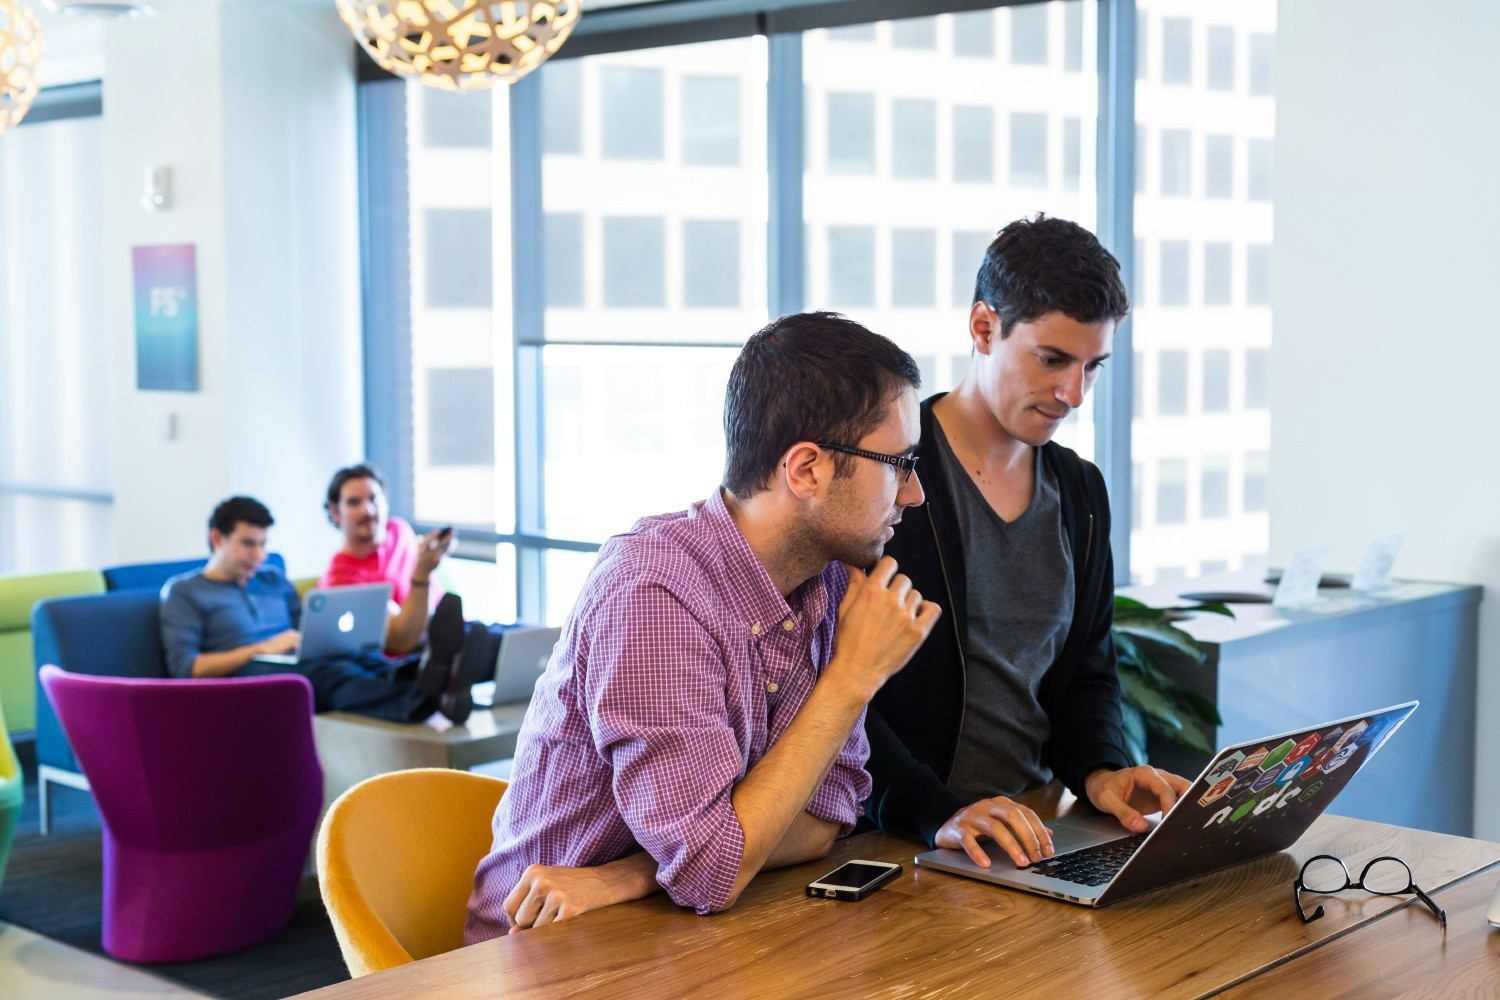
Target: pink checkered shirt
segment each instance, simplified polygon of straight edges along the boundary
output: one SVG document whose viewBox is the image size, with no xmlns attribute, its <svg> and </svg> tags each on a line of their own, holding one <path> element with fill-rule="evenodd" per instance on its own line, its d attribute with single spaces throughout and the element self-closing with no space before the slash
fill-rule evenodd
<svg viewBox="0 0 1500 1000">
<path fill-rule="evenodd" d="M 493 818 L 493 849 L 478 866 L 464 934 L 469 943 L 504 934 L 509 927 L 501 906 L 528 865 L 596 866 L 645 849 L 658 863 L 657 879 L 674 902 L 706 914 L 725 906 L 744 851 L 743 833 L 731 803 L 731 791 L 790 725 L 832 654 L 837 609 L 847 585 L 847 572 L 836 562 L 783 599 L 730 517 L 717 491 L 685 512 L 644 519 L 603 547 L 534 696 L 520 733 L 511 783 Z M 806 811 L 850 833 L 872 784 L 863 767 L 869 753 L 861 716 Z"/>
</svg>

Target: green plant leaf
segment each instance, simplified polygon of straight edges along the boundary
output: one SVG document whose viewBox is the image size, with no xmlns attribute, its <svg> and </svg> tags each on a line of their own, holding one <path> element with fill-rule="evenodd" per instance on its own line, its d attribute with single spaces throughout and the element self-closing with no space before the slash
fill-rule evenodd
<svg viewBox="0 0 1500 1000">
<path fill-rule="evenodd" d="M 1135 673 L 1120 674 L 1122 696 L 1126 703 L 1139 709 L 1149 723 L 1157 721 L 1176 729 L 1182 729 L 1182 724 L 1175 702 L 1169 697 L 1147 683 Z"/>
<path fill-rule="evenodd" d="M 1164 646 L 1196 663 L 1202 663 L 1207 656 L 1198 642 L 1185 632 L 1166 623 L 1136 622 L 1120 624 L 1116 622 L 1115 629 L 1128 635 Z"/>
<path fill-rule="evenodd" d="M 1179 697 L 1186 700 L 1190 709 L 1206 722 L 1216 727 L 1223 724 L 1223 719 L 1216 706 L 1212 700 L 1186 688 L 1180 688 Z"/>
</svg>

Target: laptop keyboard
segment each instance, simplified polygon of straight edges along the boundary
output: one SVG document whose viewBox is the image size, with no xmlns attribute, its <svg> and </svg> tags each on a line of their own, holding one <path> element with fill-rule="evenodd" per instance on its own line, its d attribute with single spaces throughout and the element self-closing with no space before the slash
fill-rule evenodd
<svg viewBox="0 0 1500 1000">
<path fill-rule="evenodd" d="M 1029 866 L 1028 871 L 1085 886 L 1094 887 L 1106 884 L 1117 874 L 1146 838 L 1147 834 L 1140 834 L 1094 847 L 1076 851 Z"/>
</svg>

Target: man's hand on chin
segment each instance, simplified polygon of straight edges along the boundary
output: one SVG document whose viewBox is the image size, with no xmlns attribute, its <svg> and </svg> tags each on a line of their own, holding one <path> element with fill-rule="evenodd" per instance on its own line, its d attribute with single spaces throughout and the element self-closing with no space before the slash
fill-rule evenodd
<svg viewBox="0 0 1500 1000">
<path fill-rule="evenodd" d="M 1116 770 L 1102 769 L 1094 771 L 1086 778 L 1085 787 L 1088 800 L 1099 810 L 1115 816 L 1125 828 L 1135 833 L 1143 833 L 1149 828 L 1144 814 L 1167 811 L 1190 786 L 1190 782 L 1179 776 L 1148 765 L 1143 765 Z"/>
</svg>

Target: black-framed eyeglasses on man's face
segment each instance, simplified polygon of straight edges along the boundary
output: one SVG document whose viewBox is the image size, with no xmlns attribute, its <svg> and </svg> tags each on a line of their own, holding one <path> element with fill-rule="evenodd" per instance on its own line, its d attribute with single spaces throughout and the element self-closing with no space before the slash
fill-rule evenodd
<svg viewBox="0 0 1500 1000">
<path fill-rule="evenodd" d="M 820 448 L 840 452 L 884 463 L 905 471 L 904 481 L 909 481 L 915 471 L 918 459 L 916 456 L 898 456 L 874 452 L 858 448 L 822 442 L 814 442 Z"/>
<path fill-rule="evenodd" d="M 1446 913 L 1429 895 L 1414 882 L 1410 868 L 1404 860 L 1393 856 L 1376 857 L 1366 865 L 1358 881 L 1353 880 L 1343 860 L 1333 855 L 1318 855 L 1308 860 L 1302 868 L 1294 886 L 1294 896 L 1301 920 L 1306 924 L 1323 916 L 1324 908 L 1320 904 L 1309 917 L 1303 906 L 1301 893 L 1330 894 L 1358 888 L 1375 895 L 1396 895 L 1415 894 L 1435 915 L 1446 929 Z"/>
</svg>

